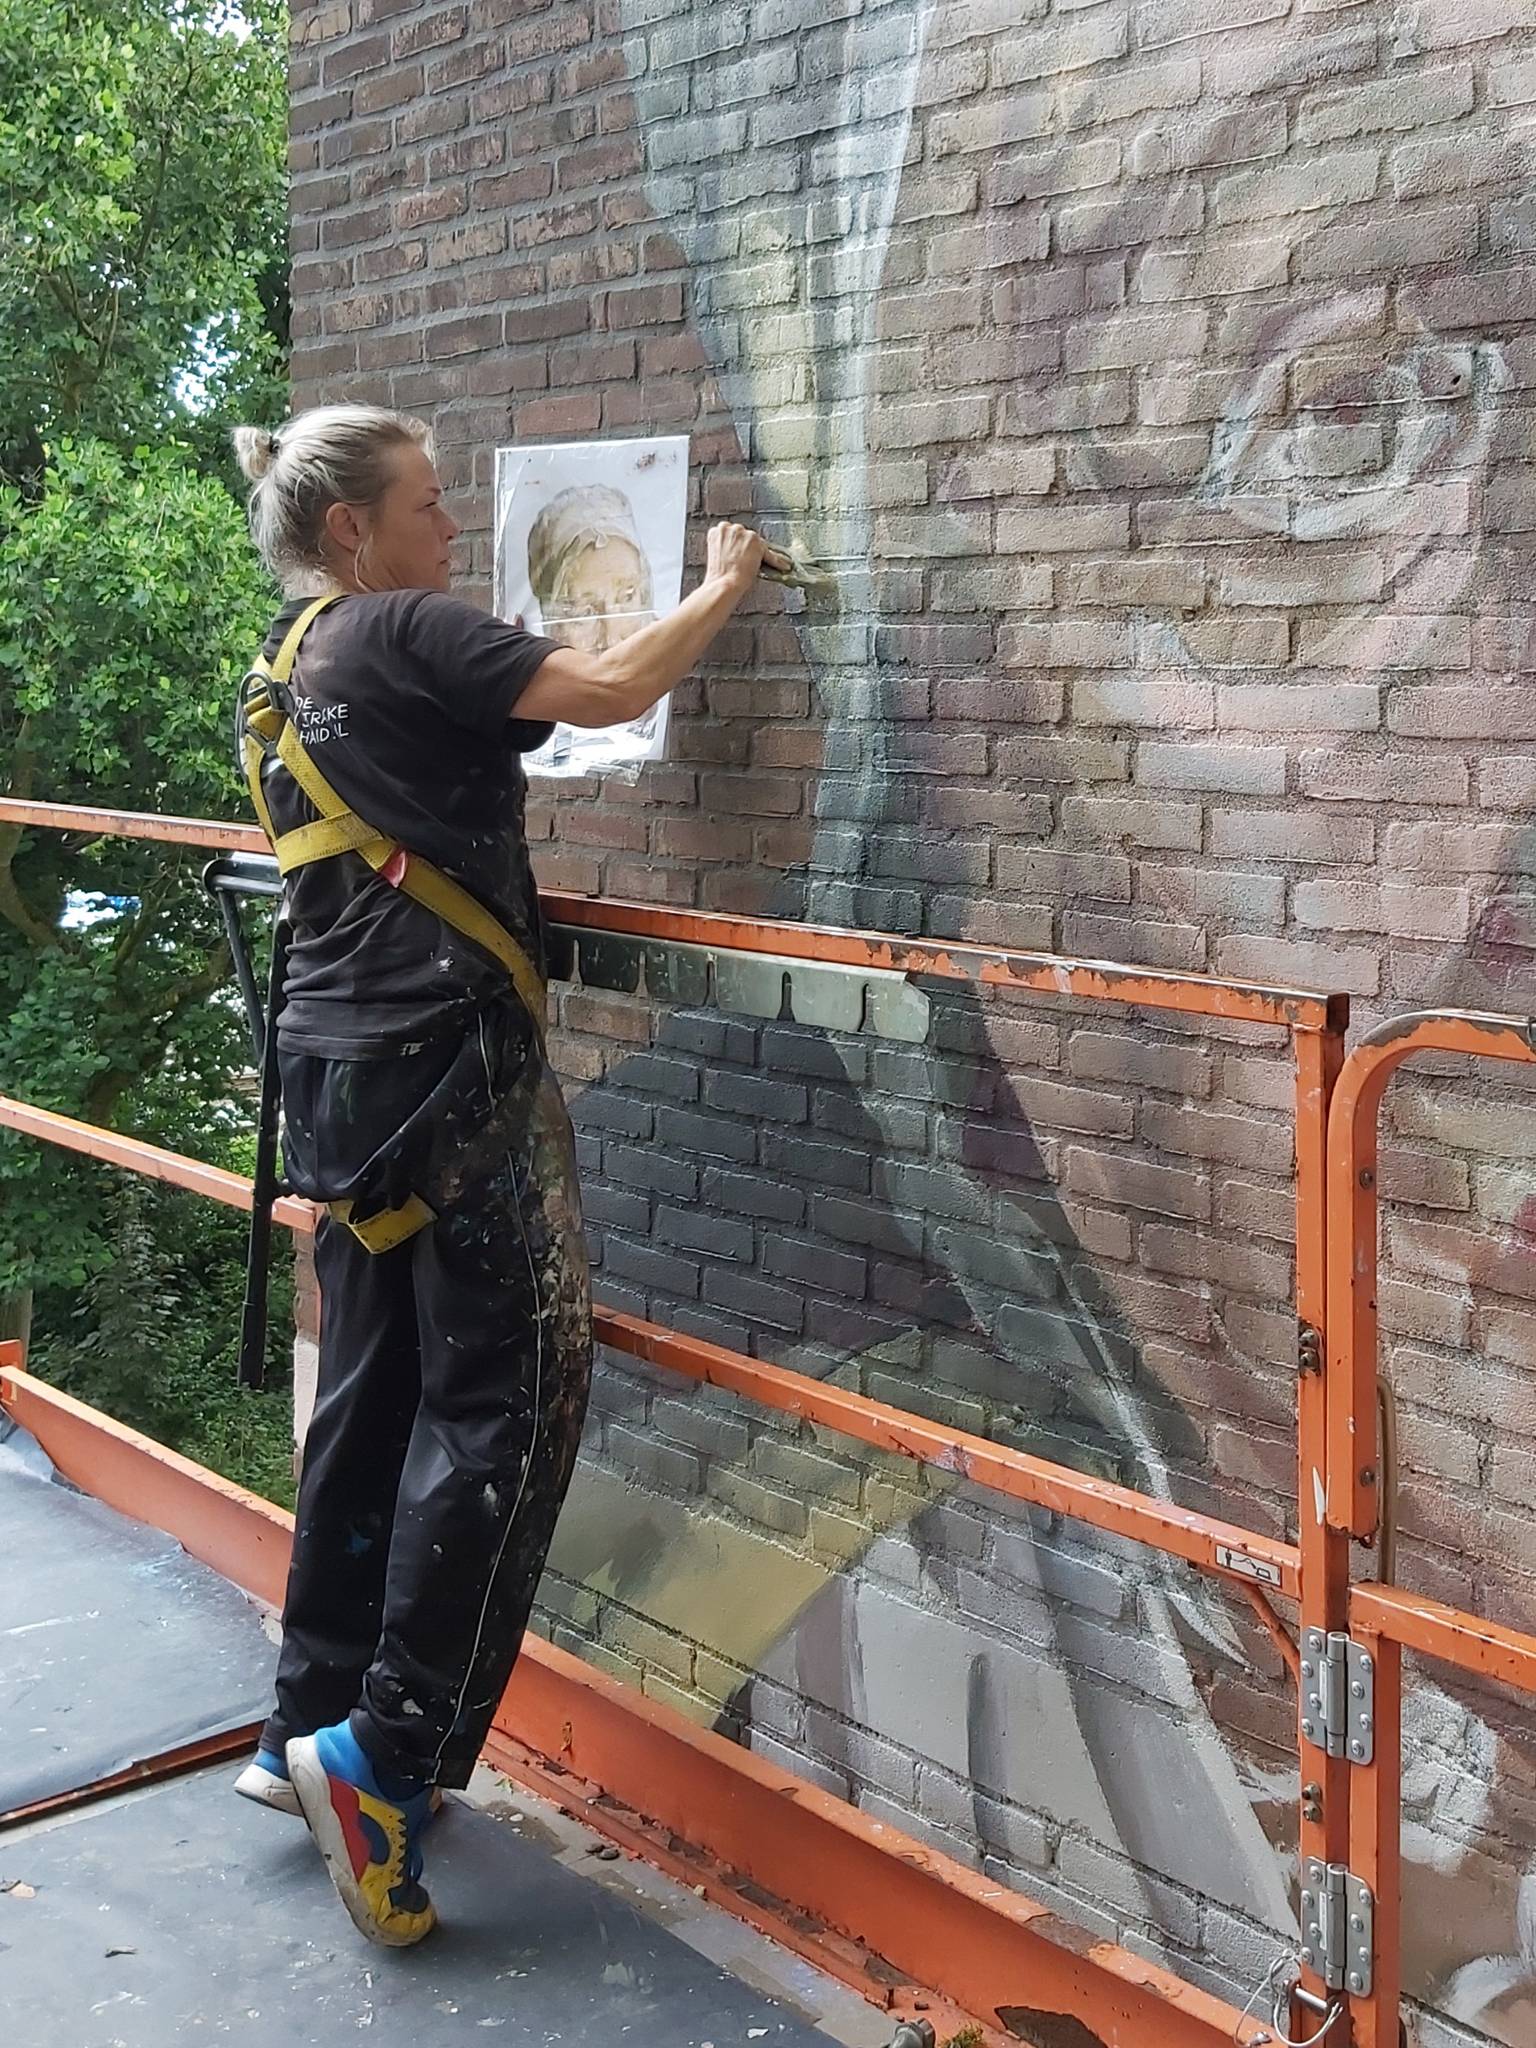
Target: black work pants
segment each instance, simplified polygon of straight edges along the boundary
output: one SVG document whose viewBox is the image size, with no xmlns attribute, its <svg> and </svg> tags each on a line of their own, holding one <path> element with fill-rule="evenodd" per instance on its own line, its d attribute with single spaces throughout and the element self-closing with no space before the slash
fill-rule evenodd
<svg viewBox="0 0 1536 2048">
<path fill-rule="evenodd" d="M 292 1185 L 316 1199 L 353 1198 L 355 1214 L 399 1200 L 410 1183 L 439 1195 L 437 1220 L 395 1250 L 372 1255 L 340 1221 L 322 1218 L 315 1243 L 321 1314 L 318 1395 L 304 1450 L 274 1712 L 262 1740 L 270 1749 L 350 1715 L 358 1740 L 384 1769 L 457 1787 L 466 1784 L 513 1666 L 576 1458 L 591 1371 L 590 1299 L 570 1124 L 556 1081 L 514 1016 L 480 1018 L 465 1040 L 395 1058 L 345 1061 L 284 1053 L 285 1151 Z M 459 1149 L 478 1130 L 478 1154 Z"/>
</svg>

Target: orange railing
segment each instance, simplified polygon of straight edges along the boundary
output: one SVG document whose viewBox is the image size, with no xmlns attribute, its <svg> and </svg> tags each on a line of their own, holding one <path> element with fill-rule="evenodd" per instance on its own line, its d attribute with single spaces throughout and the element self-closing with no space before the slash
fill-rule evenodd
<svg viewBox="0 0 1536 2048">
<path fill-rule="evenodd" d="M 1348 1056 L 1335 1090 L 1329 1133 L 1329 1198 L 1333 1206 L 1329 1282 L 1332 1313 L 1328 1368 L 1328 1518 L 1361 1542 L 1371 1542 L 1392 1516 L 1395 1475 L 1384 1463 L 1378 1399 L 1379 1349 L 1377 1282 L 1379 1256 L 1378 1120 L 1387 1085 L 1406 1059 L 1425 1051 L 1536 1065 L 1532 1019 L 1450 1011 L 1404 1015 L 1374 1029 Z M 1400 1872 L 1402 1748 L 1402 1653 L 1405 1648 L 1536 1695 L 1536 1638 L 1374 1581 L 1350 1587 L 1347 1632 L 1369 1661 L 1373 1687 L 1369 1758 L 1351 1771 L 1349 1869 L 1371 1892 L 1375 1921 L 1374 1966 L 1369 1992 L 1351 1995 L 1355 2038 L 1362 2048 L 1398 2048 L 1402 1966 Z"/>
<path fill-rule="evenodd" d="M 1376 1031 L 1345 1059 L 1346 998 L 1107 964 L 550 894 L 544 908 L 552 927 L 790 962 L 798 961 L 1040 992 L 1075 1002 L 1280 1026 L 1291 1035 L 1295 1066 L 1297 1388 L 1299 1544 L 1293 1545 L 1091 1477 L 626 1314 L 599 1312 L 600 1341 L 620 1351 L 1167 1554 L 1232 1583 L 1251 1601 L 1301 1685 L 1299 1852 L 1311 1895 L 1347 1874 L 1368 1884 L 1376 1906 L 1372 1976 L 1326 1980 L 1319 1923 L 1303 1915 L 1303 1939 L 1316 1966 L 1304 1966 L 1293 2017 L 1334 2046 L 1351 2030 L 1365 2048 L 1396 2048 L 1400 1986 L 1398 1887 L 1400 1655 L 1405 1645 L 1536 1692 L 1536 1640 L 1378 1584 L 1351 1585 L 1351 1539 L 1371 1537 L 1391 1475 L 1382 1472 L 1377 1444 L 1375 1127 L 1377 1107 L 1392 1070 L 1413 1051 L 1430 1048 L 1533 1061 L 1525 1020 L 1447 1014 L 1410 1018 Z M 1257 2038 L 1260 2026 L 1108 1944 L 1096 1944 L 1079 2018 L 1119 2016 L 1127 1980 L 1156 1993 L 1154 2024 L 1141 2012 L 1139 2042 Z M 249 1209 L 251 1186 L 240 1177 L 0 1096 L 0 1125 Z M 255 828 L 0 799 L 0 822 L 149 838 L 205 849 L 263 851 Z M 1316 1718 L 1322 1689 L 1310 1647 L 1351 1634 L 1374 1671 L 1373 1755 L 1363 1764 L 1324 1739 Z M 278 1203 L 276 1219 L 299 1233 L 314 1227 L 310 1205 L 290 1197 Z M 1275 1593 L 1299 1604 L 1300 1649 L 1269 1600 Z"/>
</svg>

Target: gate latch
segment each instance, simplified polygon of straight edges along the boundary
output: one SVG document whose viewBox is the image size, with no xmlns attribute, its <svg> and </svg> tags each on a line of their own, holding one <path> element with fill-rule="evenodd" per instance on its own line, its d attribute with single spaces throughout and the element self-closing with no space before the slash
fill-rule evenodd
<svg viewBox="0 0 1536 2048">
<path fill-rule="evenodd" d="M 1374 1751 L 1374 1668 L 1371 1656 L 1342 1632 L 1303 1631 L 1300 1662 L 1301 1737 L 1326 1753 L 1362 1765 L 1372 1762 Z"/>
<path fill-rule="evenodd" d="M 1373 1895 L 1364 1881 L 1354 1877 L 1345 1866 L 1307 1860 L 1301 1897 L 1302 1961 L 1333 1990 L 1346 1990 L 1354 1996 L 1369 1996 L 1373 1977 Z"/>
</svg>

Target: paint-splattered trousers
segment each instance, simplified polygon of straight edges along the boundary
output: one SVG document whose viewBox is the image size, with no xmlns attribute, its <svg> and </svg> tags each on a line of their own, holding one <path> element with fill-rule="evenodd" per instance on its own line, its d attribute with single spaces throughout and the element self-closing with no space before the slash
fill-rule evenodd
<svg viewBox="0 0 1536 2048">
<path fill-rule="evenodd" d="M 267 1748 L 349 1716 L 358 1739 L 384 1769 L 457 1787 L 467 1782 L 517 1655 L 576 1457 L 591 1373 L 591 1309 L 571 1128 L 559 1088 L 518 1011 L 482 1016 L 466 1036 L 401 1057 L 341 1060 L 284 1052 L 285 1161 L 292 1186 L 316 1200 L 352 1199 L 358 1215 L 424 1192 L 437 1220 L 395 1250 L 373 1255 L 337 1220 L 322 1218 L 315 1243 L 320 1306 L 318 1394 L 304 1449 L 273 1715 L 262 1738 Z"/>
</svg>

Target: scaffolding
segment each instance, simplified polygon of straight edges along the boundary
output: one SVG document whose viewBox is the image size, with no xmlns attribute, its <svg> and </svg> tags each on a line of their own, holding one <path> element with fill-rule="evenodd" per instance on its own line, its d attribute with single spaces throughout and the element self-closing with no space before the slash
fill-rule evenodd
<svg viewBox="0 0 1536 2048">
<path fill-rule="evenodd" d="M 1536 1063 L 1532 1023 L 1520 1018 L 1438 1011 L 1393 1020 L 1348 1050 L 1346 997 L 1145 969 L 547 893 L 543 908 L 558 950 L 600 974 L 603 946 L 775 974 L 838 969 L 897 992 L 919 979 L 1047 995 L 1073 1007 L 1128 1009 L 1283 1028 L 1294 1057 L 1297 1370 L 1297 1543 L 1292 1544 L 1081 1473 L 630 1315 L 598 1309 L 597 1340 L 616 1351 L 1170 1556 L 1224 1581 L 1251 1604 L 1297 1685 L 1302 1946 L 1287 2031 L 1360 2048 L 1397 2048 L 1401 2030 L 1400 1837 L 1402 1657 L 1405 1648 L 1536 1694 L 1536 1638 L 1394 1588 L 1388 1539 L 1377 1580 L 1355 1578 L 1355 1548 L 1392 1531 L 1395 1478 L 1391 1432 L 1382 1428 L 1376 1315 L 1378 1110 L 1393 1072 L 1419 1050 Z M 1008 2012 L 1069 2014 L 1093 2040 L 1126 2048 L 1271 2041 L 1270 2025 L 990 1881 L 532 1637 L 495 1722 L 488 1759 L 901 2015 L 920 2006 L 1009 2040 Z M 0 1373 L 0 1401 L 78 1485 L 173 1534 L 194 1554 L 261 1599 L 280 1603 L 291 1523 L 280 1511 L 42 1385 L 13 1348 Z M 0 1126 L 249 1211 L 252 1185 L 235 1174 L 0 1096 Z M 161 841 L 222 853 L 265 853 L 255 828 L 0 798 L 0 823 Z M 273 1217 L 296 1235 L 314 1230 L 312 1205 L 284 1196 Z M 1295 1638 L 1274 1599 L 1296 1604 Z"/>
</svg>

